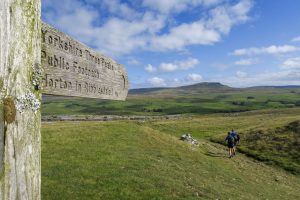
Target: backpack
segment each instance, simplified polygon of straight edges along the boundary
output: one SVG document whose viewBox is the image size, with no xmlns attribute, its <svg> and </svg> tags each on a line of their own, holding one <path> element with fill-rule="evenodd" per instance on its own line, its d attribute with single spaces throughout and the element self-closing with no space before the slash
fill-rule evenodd
<svg viewBox="0 0 300 200">
<path fill-rule="evenodd" d="M 234 138 L 232 135 L 228 135 L 227 137 L 228 143 L 233 143 L 235 139 Z"/>
<path fill-rule="evenodd" d="M 232 137 L 233 137 L 235 142 L 239 141 L 240 140 L 240 136 L 235 132 L 233 132 L 229 135 Z"/>
</svg>

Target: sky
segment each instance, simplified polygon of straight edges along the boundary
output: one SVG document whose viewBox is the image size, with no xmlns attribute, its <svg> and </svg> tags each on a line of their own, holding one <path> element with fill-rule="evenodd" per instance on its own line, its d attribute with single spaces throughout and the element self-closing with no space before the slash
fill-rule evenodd
<svg viewBox="0 0 300 200">
<path fill-rule="evenodd" d="M 300 85 L 300 0 L 134 0 L 130 1 L 120 0 L 42 0 L 42 19 L 47 23 L 100 52 L 111 57 L 126 68 L 129 78 L 130 88 L 167 87 L 174 87 L 195 84 L 201 82 L 218 82 L 233 87 L 244 87 L 268 85 Z"/>
</svg>

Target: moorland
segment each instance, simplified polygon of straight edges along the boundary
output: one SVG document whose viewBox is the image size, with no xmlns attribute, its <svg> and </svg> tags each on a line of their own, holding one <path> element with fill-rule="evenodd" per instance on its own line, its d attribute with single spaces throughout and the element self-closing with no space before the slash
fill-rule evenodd
<svg viewBox="0 0 300 200">
<path fill-rule="evenodd" d="M 219 83 L 200 83 L 198 84 L 174 88 L 159 88 L 137 89 L 130 90 L 126 101 L 118 101 L 91 99 L 82 98 L 45 96 L 43 99 L 43 115 L 57 115 L 61 114 L 66 115 L 117 115 L 161 115 L 184 114 L 198 114 L 221 113 L 228 113 L 250 111 L 250 110 L 286 108 L 300 107 L 300 86 L 262 87 L 238 88 L 234 88 L 223 85 Z"/>
<path fill-rule="evenodd" d="M 300 199 L 300 148 L 300 86 L 273 87 L 233 88 L 216 83 L 202 83 L 194 85 L 175 88 L 159 88 L 131 90 L 127 101 L 123 102 L 76 98 L 45 96 L 43 106 L 43 116 L 56 115 L 137 115 L 143 116 L 180 114 L 181 118 L 160 120 L 127 120 L 119 121 L 43 122 L 42 129 L 42 199 L 49 199 Z M 229 160 L 223 141 L 227 131 L 233 128 L 240 133 L 242 140 L 238 147 L 239 154 Z M 199 141 L 198 147 L 179 140 L 180 135 L 188 133 Z"/>
</svg>

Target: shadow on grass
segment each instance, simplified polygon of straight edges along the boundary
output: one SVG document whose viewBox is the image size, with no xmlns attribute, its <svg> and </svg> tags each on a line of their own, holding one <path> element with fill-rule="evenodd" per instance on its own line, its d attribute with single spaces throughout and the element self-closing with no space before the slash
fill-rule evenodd
<svg viewBox="0 0 300 200">
<path fill-rule="evenodd" d="M 215 153 L 209 152 L 205 153 L 204 154 L 204 155 L 212 157 L 220 157 L 227 158 L 228 156 L 224 154 Z"/>
</svg>

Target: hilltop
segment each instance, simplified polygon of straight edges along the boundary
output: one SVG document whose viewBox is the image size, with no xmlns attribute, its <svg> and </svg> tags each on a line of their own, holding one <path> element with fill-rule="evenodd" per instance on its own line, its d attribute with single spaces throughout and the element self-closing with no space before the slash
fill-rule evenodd
<svg viewBox="0 0 300 200">
<path fill-rule="evenodd" d="M 160 93 L 158 94 L 164 93 L 168 93 L 168 94 L 172 93 L 176 94 L 192 92 L 192 93 L 201 92 L 209 92 L 214 91 L 212 92 L 220 91 L 224 91 L 235 90 L 235 89 L 217 82 L 201 82 L 203 83 L 199 83 L 191 85 L 176 87 L 165 87 L 151 88 L 147 88 L 133 89 L 129 90 L 129 94 L 151 94 Z"/>
</svg>

